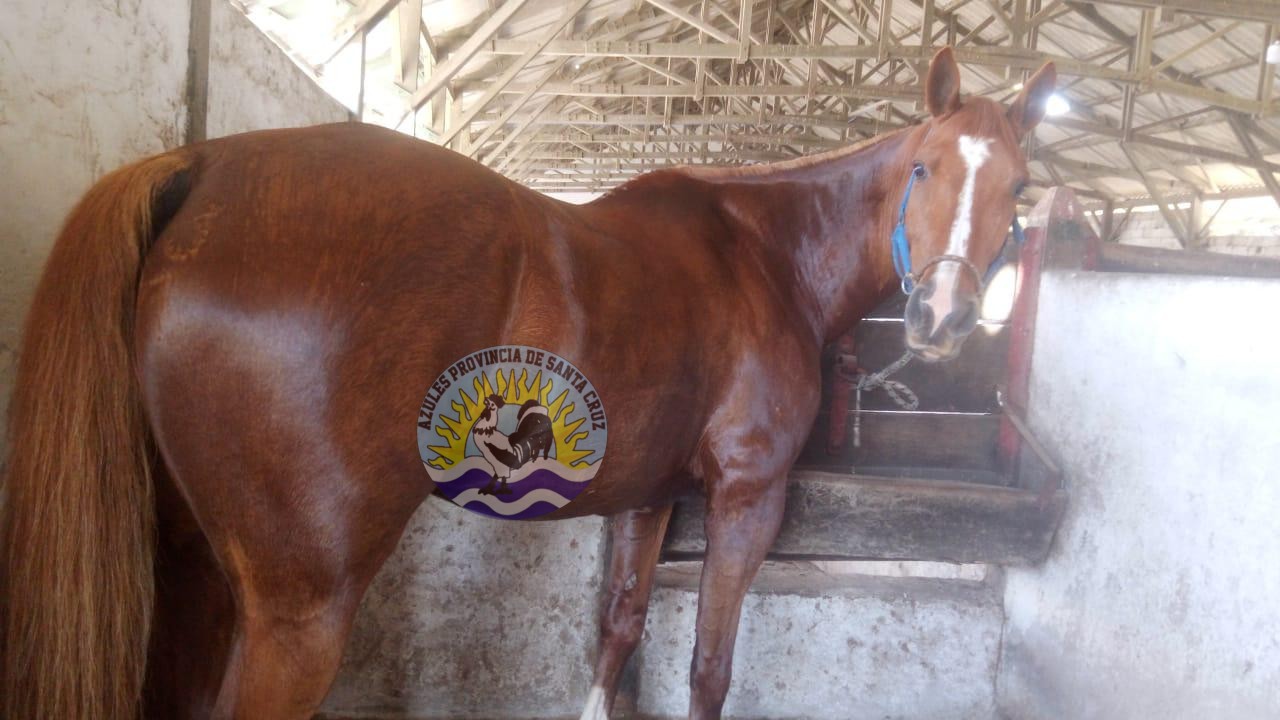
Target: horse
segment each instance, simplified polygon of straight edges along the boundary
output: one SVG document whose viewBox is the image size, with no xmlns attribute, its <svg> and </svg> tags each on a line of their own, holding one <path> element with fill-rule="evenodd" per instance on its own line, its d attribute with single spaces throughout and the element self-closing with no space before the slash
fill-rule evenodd
<svg viewBox="0 0 1280 720">
<path fill-rule="evenodd" d="M 99 181 L 71 212 L 49 257 L 28 316 L 12 401 L 4 526 L 3 711 L 7 718 L 307 718 L 317 710 L 334 678 L 360 598 L 416 508 L 434 489 L 412 440 L 424 390 L 456 359 L 498 344 L 536 348 L 566 360 L 592 382 L 609 415 L 608 457 L 580 495 L 542 518 L 609 515 L 612 546 L 594 673 L 582 718 L 607 718 L 623 666 L 640 640 L 662 540 L 675 498 L 705 493 L 707 548 L 700 586 L 690 684 L 690 719 L 720 718 L 743 597 L 780 526 L 787 475 L 819 410 L 821 348 L 899 288 L 908 290 L 905 345 L 928 361 L 952 357 L 974 327 L 983 266 L 993 261 L 1015 214 L 1015 196 L 1029 176 L 1020 142 L 1041 119 L 1056 77 L 1051 64 L 1038 69 L 1008 108 L 986 97 L 961 98 L 957 61 L 945 48 L 931 60 L 923 87 L 925 122 L 831 153 L 751 167 L 665 169 L 641 176 L 591 203 L 575 207 L 538 194 L 445 149 L 359 123 L 251 133 L 190 145 L 117 170 Z"/>
</svg>

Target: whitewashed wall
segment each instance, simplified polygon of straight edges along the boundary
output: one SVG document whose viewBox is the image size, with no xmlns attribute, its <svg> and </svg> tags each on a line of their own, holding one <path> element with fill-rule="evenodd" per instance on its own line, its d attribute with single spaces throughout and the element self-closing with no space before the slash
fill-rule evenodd
<svg viewBox="0 0 1280 720">
<path fill-rule="evenodd" d="M 350 112 L 312 81 L 266 36 L 226 0 L 213 0 L 211 9 L 207 113 L 207 133 L 210 138 L 267 128 L 302 126 L 346 121 Z"/>
<path fill-rule="evenodd" d="M 535 718 L 578 717 L 589 691 L 597 628 L 598 596 L 606 553 L 600 517 L 556 522 L 502 521 L 483 517 L 433 497 L 418 509 L 398 548 L 373 583 L 360 610 L 340 674 L 324 706 L 327 716 L 339 718 Z"/>
<path fill-rule="evenodd" d="M 43 262 L 64 216 L 95 179 L 125 162 L 180 145 L 186 120 L 185 94 L 189 16 L 187 3 L 91 0 L 79 3 L 15 0 L 5 1 L 0 28 L 0 402 L 5 407 L 10 394 L 23 319 Z"/>
<path fill-rule="evenodd" d="M 88 0 L 79 3 L 13 0 L 5 2 L 0 31 L 0 216 L 0 407 L 5 407 L 11 390 L 23 319 L 43 263 L 65 215 L 95 179 L 121 165 L 183 144 L 187 125 L 190 3 L 161 0 Z M 253 129 L 294 126 L 346 120 L 347 110 L 320 91 L 312 81 L 224 0 L 212 0 L 208 130 L 210 137 Z"/>
<path fill-rule="evenodd" d="M 1032 377 L 1030 419 L 1036 431 L 1062 459 L 1071 502 L 1050 558 L 1040 569 L 1010 569 L 1005 594 L 1006 623 L 998 691 L 1002 711 L 1015 720 L 1060 719 L 1128 720 L 1133 718 L 1258 720 L 1280 717 L 1280 417 L 1280 337 L 1265 318 L 1280 305 L 1280 281 L 1173 276 L 1053 272 L 1043 279 Z"/>
</svg>

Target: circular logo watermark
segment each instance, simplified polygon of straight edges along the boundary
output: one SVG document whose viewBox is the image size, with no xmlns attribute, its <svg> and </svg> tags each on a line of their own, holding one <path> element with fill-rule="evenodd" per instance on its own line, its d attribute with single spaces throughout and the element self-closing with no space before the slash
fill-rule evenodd
<svg viewBox="0 0 1280 720">
<path fill-rule="evenodd" d="M 483 515 L 505 519 L 530 519 L 552 512 L 573 500 L 597 474 L 606 449 L 607 427 L 602 400 L 586 377 L 574 365 L 553 353 L 528 346 L 506 345 L 486 348 L 459 359 L 442 372 L 430 388 L 420 408 L 417 432 L 418 447 L 425 469 L 440 491 L 455 504 Z"/>
</svg>

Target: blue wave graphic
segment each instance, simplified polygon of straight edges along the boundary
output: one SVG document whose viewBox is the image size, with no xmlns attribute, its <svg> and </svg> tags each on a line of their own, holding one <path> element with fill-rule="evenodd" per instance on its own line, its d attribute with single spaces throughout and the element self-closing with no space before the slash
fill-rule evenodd
<svg viewBox="0 0 1280 720">
<path fill-rule="evenodd" d="M 490 496 L 489 501 L 496 501 L 501 505 L 517 505 L 521 499 L 530 493 L 541 489 L 550 491 L 564 500 L 566 504 L 574 498 L 586 487 L 587 483 L 566 480 L 550 470 L 538 469 L 518 482 L 508 485 L 509 494 Z M 479 469 L 472 469 L 450 482 L 436 485 L 439 490 L 452 501 L 469 490 L 478 490 L 489 485 L 491 478 L 489 473 Z M 557 506 L 549 502 L 539 500 L 514 514 L 502 514 L 483 502 L 466 502 L 463 507 L 483 515 L 501 519 L 528 519 L 544 515 L 555 510 Z"/>
</svg>

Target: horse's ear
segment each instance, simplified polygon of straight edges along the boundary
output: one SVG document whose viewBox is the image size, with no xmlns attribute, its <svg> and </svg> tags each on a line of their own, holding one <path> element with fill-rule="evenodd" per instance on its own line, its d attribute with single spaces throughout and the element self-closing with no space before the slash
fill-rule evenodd
<svg viewBox="0 0 1280 720">
<path fill-rule="evenodd" d="M 960 107 L 960 73 L 951 47 L 944 47 L 936 53 L 930 65 L 926 82 L 925 97 L 927 106 L 932 116 L 941 116 L 954 111 Z"/>
<path fill-rule="evenodd" d="M 1048 99 L 1056 87 L 1056 69 L 1051 61 L 1041 67 L 1024 86 L 1023 90 L 1008 109 L 1007 116 L 1019 137 L 1026 135 L 1043 119 Z"/>
</svg>

